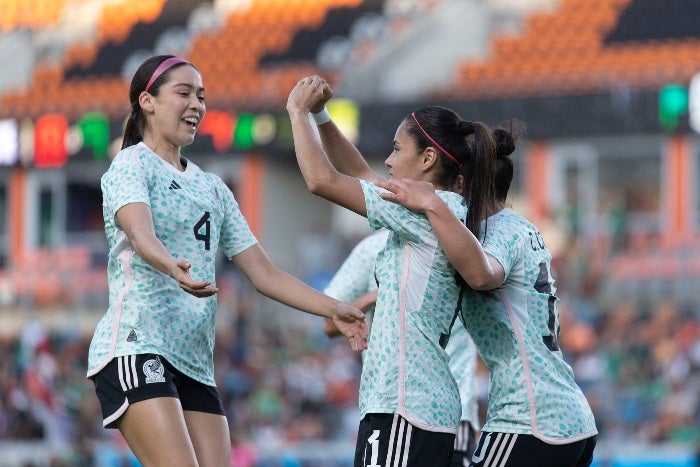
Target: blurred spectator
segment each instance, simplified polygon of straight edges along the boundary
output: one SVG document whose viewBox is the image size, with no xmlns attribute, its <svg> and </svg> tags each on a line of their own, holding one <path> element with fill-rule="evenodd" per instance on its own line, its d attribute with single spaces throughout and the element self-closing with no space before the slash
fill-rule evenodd
<svg viewBox="0 0 700 467">
<path fill-rule="evenodd" d="M 594 410 L 602 439 L 622 442 L 679 443 L 693 450 L 700 445 L 700 311 L 695 301 L 675 300 L 672 295 L 646 300 L 623 296 L 601 297 L 602 284 L 611 284 L 611 262 L 604 260 L 610 253 L 590 246 L 579 239 L 571 239 L 565 248 L 559 249 L 557 279 L 561 298 L 561 346 Z M 229 285 L 221 305 L 215 356 L 217 377 L 230 423 L 233 448 L 231 465 L 244 467 L 281 465 L 262 461 L 266 453 L 283 451 L 289 443 L 322 441 L 331 442 L 355 441 L 357 419 L 357 383 L 361 363 L 346 345 L 328 340 L 322 332 L 321 318 L 315 331 L 306 324 L 282 327 L 278 320 L 261 319 L 253 310 L 256 305 L 236 271 L 227 271 L 221 282 Z M 134 463 L 122 439 L 102 428 L 99 407 L 85 374 L 85 357 L 90 336 L 78 333 L 72 323 L 50 330 L 33 320 L 17 335 L 0 336 L 0 441 L 41 440 L 56 447 L 60 453 L 53 465 L 113 467 Z"/>
</svg>

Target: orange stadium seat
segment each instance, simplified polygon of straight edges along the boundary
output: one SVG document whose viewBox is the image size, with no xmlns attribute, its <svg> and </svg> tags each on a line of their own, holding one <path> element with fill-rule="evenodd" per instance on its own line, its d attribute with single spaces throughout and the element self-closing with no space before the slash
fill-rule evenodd
<svg viewBox="0 0 700 467">
<path fill-rule="evenodd" d="M 682 42 L 671 39 L 663 40 L 626 41 L 622 43 L 605 44 L 606 35 L 615 28 L 622 12 L 632 0 L 563 0 L 555 12 L 530 14 L 524 21 L 524 33 L 520 36 L 497 36 L 492 39 L 492 54 L 486 63 L 468 62 L 457 65 L 454 85 L 445 91 L 453 97 L 472 98 L 511 95 L 515 94 L 524 96 L 573 92 L 597 92 L 608 88 L 612 82 L 633 88 L 654 87 L 669 81 L 689 79 L 697 70 L 697 64 L 700 59 L 700 34 L 696 42 L 691 38 Z M 510 77 L 510 80 L 502 80 L 499 76 Z M 518 77 L 518 83 L 513 83 L 513 77 Z"/>
<path fill-rule="evenodd" d="M 55 25 L 60 19 L 63 8 L 68 0 L 2 0 L 0 3 L 0 32 L 16 29 L 32 29 L 32 30 Z"/>
</svg>

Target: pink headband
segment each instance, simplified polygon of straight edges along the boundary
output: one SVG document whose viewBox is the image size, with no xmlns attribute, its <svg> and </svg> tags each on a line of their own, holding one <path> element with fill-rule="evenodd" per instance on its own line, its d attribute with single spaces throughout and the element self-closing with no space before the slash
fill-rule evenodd
<svg viewBox="0 0 700 467">
<path fill-rule="evenodd" d="M 460 162 L 451 154 L 436 142 L 423 128 L 418 121 L 416 117 L 414 112 L 412 112 L 412 116 L 414 120 L 418 127 L 427 138 L 439 149 L 454 162 L 460 167 L 462 166 L 462 163 Z"/>
<path fill-rule="evenodd" d="M 144 90 L 144 91 L 148 92 L 152 84 L 166 71 L 172 67 L 179 64 L 185 63 L 189 64 L 188 60 L 178 57 L 171 57 L 161 62 L 154 72 Z"/>
</svg>

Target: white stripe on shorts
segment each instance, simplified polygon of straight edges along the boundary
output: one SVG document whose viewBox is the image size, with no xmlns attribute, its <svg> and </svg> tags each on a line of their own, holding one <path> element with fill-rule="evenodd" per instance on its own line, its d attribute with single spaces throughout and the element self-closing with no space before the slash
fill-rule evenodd
<svg viewBox="0 0 700 467">
<path fill-rule="evenodd" d="M 400 416 L 398 414 L 394 414 L 388 449 L 387 452 L 386 465 L 394 467 L 406 467 L 408 460 L 411 442 L 412 430 L 412 425 Z M 396 438 L 396 443 L 393 442 Z"/>
<path fill-rule="evenodd" d="M 470 426 L 468 422 L 461 421 L 455 438 L 454 449 L 457 451 L 465 451 L 469 448 L 470 440 Z"/>
<path fill-rule="evenodd" d="M 507 463 L 509 456 L 518 437 L 518 434 L 502 433 L 497 433 L 491 449 L 489 449 L 489 440 L 487 439 L 480 450 L 483 459 L 483 449 L 487 450 L 488 456 L 482 467 L 504 467 Z"/>
<path fill-rule="evenodd" d="M 130 356 L 117 357 L 117 364 L 120 383 L 123 391 L 126 391 L 139 386 L 138 381 L 138 375 L 136 371 L 136 355 L 128 355 Z"/>
</svg>

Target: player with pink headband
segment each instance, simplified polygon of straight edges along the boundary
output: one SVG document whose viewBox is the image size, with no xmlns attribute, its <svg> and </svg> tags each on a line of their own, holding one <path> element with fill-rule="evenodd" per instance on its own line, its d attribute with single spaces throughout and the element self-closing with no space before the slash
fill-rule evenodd
<svg viewBox="0 0 700 467">
<path fill-rule="evenodd" d="M 219 249 L 238 266 L 260 293 L 294 308 L 332 319 L 357 352 L 365 349 L 368 329 L 362 312 L 317 291 L 276 267 L 269 259 L 248 226 L 229 187 L 216 175 L 201 170 L 195 163 L 181 155 L 181 147 L 191 144 L 205 114 L 204 87 L 199 70 L 182 58 L 166 55 L 149 58 L 137 69 L 130 86 L 131 113 L 126 126 L 122 146 L 101 181 L 105 230 L 109 248 L 108 262 L 109 308 L 97 325 L 89 350 L 87 376 L 94 382 L 106 428 L 118 428 L 143 466 L 179 466 L 222 467 L 231 465 L 230 433 L 225 413 L 216 385 L 213 360 L 216 301 L 215 266 Z"/>
<path fill-rule="evenodd" d="M 308 189 L 315 194 L 366 217 L 371 228 L 389 230 L 388 239 L 376 261 L 375 273 L 379 286 L 368 350 L 364 355 L 360 387 L 360 419 L 354 467 L 397 465 L 408 467 L 446 467 L 450 465 L 462 411 L 459 388 L 449 364 L 450 357 L 446 349 L 456 317 L 462 285 L 426 217 L 382 198 L 384 191 L 375 184 L 384 182 L 383 177 L 371 169 L 357 149 L 324 112 L 324 104 L 333 94 L 321 77 L 313 76 L 301 80 L 288 96 L 287 107 L 291 122 L 297 160 Z M 408 178 L 432 183 L 451 212 L 461 220 L 468 216 L 465 198 L 494 188 L 491 170 L 496 148 L 490 128 L 480 123 L 464 121 L 455 111 L 442 107 L 432 106 L 418 109 L 400 122 L 393 139 L 393 149 L 384 162 L 391 178 Z M 469 439 L 463 439 L 459 450 L 468 450 Z M 463 181 L 468 177 L 471 182 L 467 187 Z M 461 465 L 465 459 L 454 459 Z"/>
</svg>

